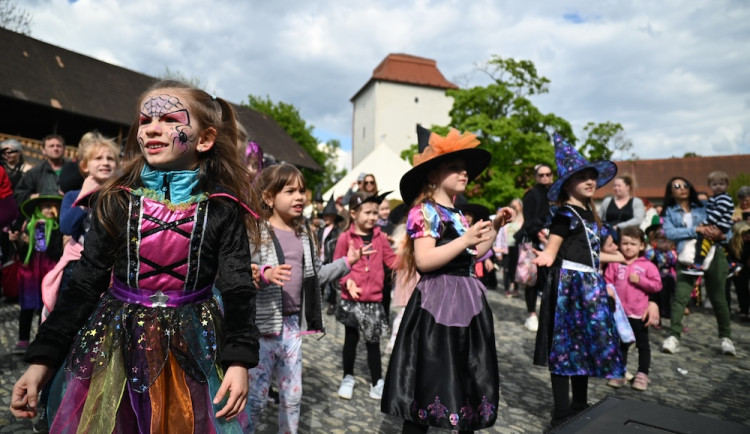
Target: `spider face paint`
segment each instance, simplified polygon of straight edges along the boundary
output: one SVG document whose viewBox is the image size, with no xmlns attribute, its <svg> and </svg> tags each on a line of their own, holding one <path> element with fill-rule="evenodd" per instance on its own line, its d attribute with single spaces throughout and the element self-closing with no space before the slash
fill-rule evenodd
<svg viewBox="0 0 750 434">
<path fill-rule="evenodd" d="M 198 129 L 191 122 L 190 110 L 178 95 L 159 93 L 155 92 L 144 99 L 141 109 L 137 139 L 143 153 L 149 164 L 160 169 L 179 170 L 193 168 L 197 163 L 197 156 L 196 147 L 198 143 Z"/>
</svg>

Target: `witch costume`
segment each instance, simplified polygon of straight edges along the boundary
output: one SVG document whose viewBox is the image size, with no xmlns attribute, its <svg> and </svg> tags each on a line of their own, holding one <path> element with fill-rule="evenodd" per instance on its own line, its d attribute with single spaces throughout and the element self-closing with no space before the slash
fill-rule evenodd
<svg viewBox="0 0 750 434">
<path fill-rule="evenodd" d="M 563 240 L 543 291 L 540 313 L 540 325 L 537 333 L 534 357 L 534 365 L 548 366 L 551 373 L 563 376 L 590 376 L 602 378 L 624 378 L 624 368 L 619 349 L 620 343 L 603 276 L 599 271 L 601 244 L 610 235 L 609 230 L 596 222 L 592 211 L 577 206 L 567 205 L 551 208 L 550 233 L 561 236 Z M 609 182 L 617 172 L 616 166 L 609 161 L 588 162 L 560 136 L 554 135 L 559 178 L 549 189 L 548 196 L 549 201 L 557 201 L 563 184 L 574 174 L 588 169 L 597 171 L 597 189 Z"/>
<path fill-rule="evenodd" d="M 499 398 L 499 380 L 493 318 L 485 297 L 486 289 L 474 274 L 476 250 L 466 249 L 440 269 L 428 272 L 419 271 L 421 277 L 406 307 L 389 364 L 381 404 L 382 411 L 413 423 L 451 429 L 474 430 L 492 426 L 496 420 Z M 400 191 L 405 203 L 414 203 L 429 173 L 442 162 L 458 159 L 464 160 L 469 180 L 475 179 L 490 162 L 490 153 L 474 147 L 479 143 L 475 138 L 469 143 L 455 140 L 458 133 L 454 130 L 444 139 L 418 126 L 419 145 L 422 153 L 415 156 L 415 166 L 401 178 Z M 410 210 L 407 221 L 407 233 L 411 238 L 432 237 L 436 239 L 436 247 L 442 246 L 463 235 L 469 227 L 458 209 L 444 207 L 431 201 L 422 201 Z"/>
<path fill-rule="evenodd" d="M 214 414 L 226 404 L 212 404 L 227 367 L 234 363 L 252 368 L 258 360 L 258 333 L 254 323 L 254 290 L 252 284 L 247 233 L 243 223 L 244 211 L 232 196 L 222 193 L 210 195 L 199 191 L 197 171 L 159 172 L 146 166 L 141 175 L 143 186 L 136 189 L 123 188 L 118 192 L 123 208 L 115 213 L 114 228 L 120 232 L 113 238 L 95 217 L 86 239 L 86 245 L 68 288 L 63 294 L 26 353 L 25 361 L 61 368 L 54 379 L 48 407 L 52 432 L 146 433 L 152 432 L 207 433 L 243 432 L 250 420 L 244 411 L 231 421 L 217 419 Z M 212 292 L 214 285 L 221 294 L 224 304 L 223 312 Z"/>
</svg>

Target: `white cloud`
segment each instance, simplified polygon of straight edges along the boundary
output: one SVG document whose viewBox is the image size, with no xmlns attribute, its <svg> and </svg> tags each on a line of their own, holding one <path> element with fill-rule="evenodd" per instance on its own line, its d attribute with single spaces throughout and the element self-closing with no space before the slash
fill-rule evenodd
<svg viewBox="0 0 750 434">
<path fill-rule="evenodd" d="M 435 59 L 446 77 L 463 85 L 483 84 L 484 76 L 473 67 L 494 55 L 533 60 L 540 74 L 551 79 L 551 92 L 533 100 L 542 110 L 569 119 L 578 133 L 587 122 L 622 122 L 640 158 L 664 158 L 694 151 L 702 155 L 750 153 L 750 85 L 746 77 L 750 76 L 750 8 L 745 1 L 718 0 L 605 2 L 588 0 L 534 2 L 433 0 L 368 2 L 304 1 L 265 2 L 176 0 L 168 3 L 145 0 L 35 0 L 22 5 L 33 15 L 32 36 L 149 75 L 162 75 L 167 69 L 200 79 L 206 90 L 240 103 L 251 93 L 295 105 L 308 123 L 340 139 L 345 146 L 351 141 L 351 96 L 365 84 L 373 70 L 388 53 L 402 52 Z"/>
</svg>

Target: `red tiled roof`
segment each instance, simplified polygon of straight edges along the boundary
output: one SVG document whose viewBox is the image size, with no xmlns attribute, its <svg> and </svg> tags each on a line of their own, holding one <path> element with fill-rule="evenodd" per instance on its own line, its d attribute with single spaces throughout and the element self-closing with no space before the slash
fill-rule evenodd
<svg viewBox="0 0 750 434">
<path fill-rule="evenodd" d="M 459 87 L 451 82 L 446 80 L 438 68 L 435 60 L 415 56 L 406 54 L 395 54 L 391 53 L 374 69 L 371 79 L 352 97 L 352 100 L 373 81 L 386 81 L 446 89 L 456 89 Z"/>
<path fill-rule="evenodd" d="M 729 176 L 730 180 L 740 174 L 745 173 L 750 173 L 750 154 L 735 155 L 694 157 L 648 160 L 614 161 L 618 167 L 618 174 L 628 174 L 632 176 L 634 183 L 633 188 L 635 196 L 660 202 L 663 198 L 667 182 L 674 176 L 683 177 L 694 185 L 697 191 L 711 194 L 707 184 L 707 177 L 710 172 L 717 170 L 724 170 Z M 611 183 L 596 191 L 594 198 L 599 199 L 612 194 Z"/>
</svg>

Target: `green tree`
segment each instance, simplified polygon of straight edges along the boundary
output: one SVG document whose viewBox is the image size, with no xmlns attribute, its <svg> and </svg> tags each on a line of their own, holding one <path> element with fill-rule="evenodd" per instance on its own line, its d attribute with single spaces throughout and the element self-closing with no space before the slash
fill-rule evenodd
<svg viewBox="0 0 750 434">
<path fill-rule="evenodd" d="M 320 144 L 319 147 L 326 157 L 323 165 L 322 163 L 324 177 L 324 181 L 321 187 L 321 191 L 327 190 L 347 174 L 347 170 L 345 169 L 337 170 L 336 164 L 339 150 L 341 149 L 341 145 L 339 139 L 332 139 L 327 142 Z"/>
<path fill-rule="evenodd" d="M 271 116 L 323 169 L 323 171 L 316 171 L 305 168 L 300 169 L 304 175 L 307 186 L 310 191 L 318 190 L 323 191 L 331 187 L 342 175 L 336 170 L 334 161 L 341 144 L 336 140 L 332 140 L 323 146 L 319 148 L 320 141 L 313 136 L 314 125 L 308 125 L 294 105 L 282 102 L 273 102 L 268 95 L 264 98 L 250 94 L 246 106 L 252 109 Z"/>
<path fill-rule="evenodd" d="M 589 121 L 583 129 L 586 136 L 580 149 L 583 155 L 590 160 L 618 160 L 631 159 L 636 158 L 634 154 L 628 153 L 632 148 L 633 144 L 625 135 L 623 126 L 619 123 L 605 122 L 596 124 Z"/>
<path fill-rule="evenodd" d="M 750 173 L 743 172 L 730 179 L 730 184 L 726 192 L 735 200 L 735 205 L 738 205 L 737 200 L 738 198 L 737 193 L 740 187 L 745 186 L 750 186 Z"/>
<path fill-rule="evenodd" d="M 539 163 L 545 163 L 554 167 L 554 149 L 551 145 L 551 133 L 557 131 L 574 144 L 575 138 L 570 125 L 566 120 L 552 113 L 543 113 L 529 101 L 529 96 L 547 93 L 549 80 L 539 75 L 533 63 L 525 60 L 519 61 L 493 56 L 482 69 L 491 79 L 490 84 L 483 87 L 477 86 L 466 89 L 448 90 L 448 95 L 455 99 L 451 113 L 451 125 L 462 131 L 470 131 L 476 134 L 484 149 L 489 150 L 493 157 L 490 165 L 466 192 L 470 199 L 493 209 L 498 206 L 507 205 L 513 198 L 522 196 L 525 190 L 533 185 L 534 166 Z M 432 130 L 438 132 L 437 127 Z"/>
<path fill-rule="evenodd" d="M 515 197 L 520 197 L 534 182 L 534 166 L 542 162 L 555 168 L 554 148 L 551 143 L 552 132 L 557 132 L 563 135 L 571 145 L 576 146 L 577 140 L 568 121 L 552 113 L 542 113 L 529 99 L 533 96 L 548 93 L 550 80 L 539 75 L 532 61 L 494 56 L 479 69 L 490 77 L 490 83 L 486 86 L 447 90 L 447 94 L 455 99 L 450 113 L 452 126 L 462 131 L 470 131 L 476 134 L 483 147 L 493 155 L 490 165 L 467 190 L 467 195 L 475 202 L 480 203 L 493 209 L 498 206 L 506 205 Z M 600 157 L 614 145 L 616 150 L 628 151 L 632 145 L 624 137 L 621 125 L 608 123 L 591 125 L 585 148 L 592 150 L 591 156 Z M 438 133 L 446 133 L 449 128 L 432 126 L 432 130 Z M 409 157 L 417 148 L 413 148 L 402 153 L 402 157 Z"/>
</svg>

